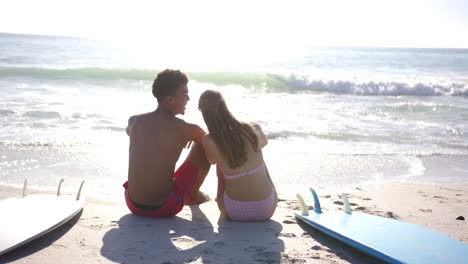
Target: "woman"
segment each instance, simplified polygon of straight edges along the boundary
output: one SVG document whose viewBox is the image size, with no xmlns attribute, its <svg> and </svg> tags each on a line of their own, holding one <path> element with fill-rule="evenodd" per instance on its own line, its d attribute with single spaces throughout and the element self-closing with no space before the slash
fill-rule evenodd
<svg viewBox="0 0 468 264">
<path fill-rule="evenodd" d="M 270 219 L 276 209 L 277 199 L 277 193 L 264 161 L 261 149 L 267 144 L 267 138 L 258 124 L 250 124 L 237 120 L 229 111 L 222 95 L 218 91 L 207 90 L 200 96 L 199 109 L 208 128 L 209 133 L 204 136 L 202 141 L 207 159 L 212 164 L 217 164 L 218 185 L 217 202 L 222 215 L 231 220 L 244 221 L 262 221 Z"/>
</svg>

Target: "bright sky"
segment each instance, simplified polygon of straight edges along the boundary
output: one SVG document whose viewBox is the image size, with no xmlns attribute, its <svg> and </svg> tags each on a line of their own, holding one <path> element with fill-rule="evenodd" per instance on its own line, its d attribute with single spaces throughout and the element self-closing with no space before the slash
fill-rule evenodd
<svg viewBox="0 0 468 264">
<path fill-rule="evenodd" d="M 201 0 L 193 1 L 93 0 L 29 0 L 2 0 L 0 4 L 0 32 L 96 37 L 116 39 L 121 41 L 166 44 L 173 47 L 214 47 L 218 45 L 240 47 L 294 47 L 304 45 L 358 46 L 399 47 L 449 47 L 468 48 L 468 1 L 462 0 L 352 0 L 262 1 L 258 0 L 206 1 Z"/>
</svg>

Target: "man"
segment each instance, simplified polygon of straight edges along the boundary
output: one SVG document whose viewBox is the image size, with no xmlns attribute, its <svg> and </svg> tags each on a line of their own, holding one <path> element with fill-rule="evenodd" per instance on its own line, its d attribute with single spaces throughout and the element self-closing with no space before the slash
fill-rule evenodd
<svg viewBox="0 0 468 264">
<path fill-rule="evenodd" d="M 154 81 L 152 91 L 158 102 L 158 107 L 154 112 L 133 116 L 128 121 L 127 133 L 130 138 L 128 182 L 124 183 L 126 203 L 131 212 L 136 215 L 156 217 L 172 217 L 182 210 L 184 204 L 199 204 L 209 200 L 208 196 L 198 191 L 209 170 L 210 166 L 206 158 L 201 141 L 205 132 L 198 125 L 187 123 L 175 115 L 185 114 L 185 107 L 189 99 L 187 86 L 188 80 L 187 76 L 178 70 L 167 69 L 159 73 Z M 189 147 L 195 141 L 185 162 L 175 172 L 175 166 L 180 156 L 182 150 L 185 146 Z"/>
</svg>

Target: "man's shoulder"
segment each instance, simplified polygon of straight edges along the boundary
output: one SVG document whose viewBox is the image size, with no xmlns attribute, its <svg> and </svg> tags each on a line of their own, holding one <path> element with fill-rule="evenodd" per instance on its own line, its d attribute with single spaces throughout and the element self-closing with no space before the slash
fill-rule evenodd
<svg viewBox="0 0 468 264">
<path fill-rule="evenodd" d="M 144 119 L 148 117 L 151 113 L 140 113 L 142 114 L 138 114 L 130 116 L 129 121 L 129 122 L 131 121 L 136 122 L 138 120 Z"/>
<path fill-rule="evenodd" d="M 151 113 L 146 113 L 134 115 L 129 118 L 128 122 L 129 126 L 135 126 L 133 125 L 144 126 L 150 125 L 152 126 L 156 125 L 160 125 L 169 129 L 181 130 L 179 131 L 182 132 L 186 130 L 190 130 L 199 129 L 198 125 L 187 122 L 180 118 L 173 116 L 174 117 L 160 116 L 154 112 L 149 112 Z"/>
<path fill-rule="evenodd" d="M 175 118 L 170 120 L 174 124 L 170 126 L 174 133 L 181 133 L 186 140 L 199 142 L 201 141 L 201 137 L 205 134 L 204 130 L 199 126 L 195 124 L 187 122 L 184 120 L 180 118 L 176 117 L 173 117 Z"/>
<path fill-rule="evenodd" d="M 141 123 L 141 122 L 145 123 L 150 121 L 153 122 L 158 119 L 158 115 L 157 113 L 153 111 L 154 112 L 150 112 L 138 114 L 134 115 L 129 118 L 129 123 L 133 122 L 133 123 L 137 122 Z"/>
<path fill-rule="evenodd" d="M 129 132 L 135 127 L 145 127 L 149 126 L 153 123 L 151 119 L 153 114 L 151 112 L 147 113 L 137 114 L 129 117 L 128 122 L 127 130 L 127 134 L 131 134 Z"/>
<path fill-rule="evenodd" d="M 174 116 L 174 118 L 172 120 L 177 123 L 179 124 L 186 125 L 190 123 L 188 123 L 184 120 L 178 117 Z"/>
</svg>

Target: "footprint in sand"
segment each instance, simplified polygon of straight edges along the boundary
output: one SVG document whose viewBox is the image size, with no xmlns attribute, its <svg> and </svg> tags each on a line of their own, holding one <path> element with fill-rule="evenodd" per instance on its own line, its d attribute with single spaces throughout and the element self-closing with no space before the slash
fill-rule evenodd
<svg viewBox="0 0 468 264">
<path fill-rule="evenodd" d="M 440 189 L 443 189 L 453 191 L 460 191 L 462 190 L 453 189 L 444 187 L 440 187 Z"/>
<path fill-rule="evenodd" d="M 295 221 L 285 220 L 282 222 L 285 224 L 295 224 L 296 222 Z"/>
<path fill-rule="evenodd" d="M 287 254 L 283 254 L 282 256 L 281 263 L 306 263 L 306 260 L 303 259 L 303 257 L 298 258 L 292 257 Z M 315 258 L 312 256 L 310 256 L 310 258 Z M 273 262 L 271 263 L 277 263 L 275 262 L 277 261 Z M 318 258 L 320 258 L 319 256 Z"/>
<path fill-rule="evenodd" d="M 204 248 L 203 249 L 203 253 L 208 255 L 208 254 L 212 255 L 216 253 L 215 252 L 213 249 L 206 247 Z"/>
<path fill-rule="evenodd" d="M 261 252 L 266 250 L 266 247 L 258 246 L 251 246 L 244 248 L 244 251 L 249 252 Z"/>
<path fill-rule="evenodd" d="M 324 249 L 320 246 L 316 245 L 310 248 L 313 250 L 322 250 Z"/>
<path fill-rule="evenodd" d="M 215 244 L 212 244 L 216 247 L 221 247 L 225 245 L 225 242 L 220 240 L 217 241 L 213 243 Z"/>
<path fill-rule="evenodd" d="M 67 248 L 67 246 L 60 244 L 52 244 L 53 247 L 56 247 Z"/>
<path fill-rule="evenodd" d="M 290 238 L 295 237 L 297 236 L 293 233 L 281 233 L 280 232 L 279 237 L 287 237 Z"/>
<path fill-rule="evenodd" d="M 345 204 L 341 201 L 335 201 L 333 203 L 338 205 L 342 205 Z M 349 205 L 354 206 L 358 206 L 358 204 L 354 203 L 349 203 Z"/>
<path fill-rule="evenodd" d="M 399 217 L 397 215 L 390 211 L 389 211 L 385 213 L 386 217 L 394 219 L 396 219 Z"/>
<path fill-rule="evenodd" d="M 271 251 L 260 251 L 262 252 L 258 252 L 253 255 L 253 258 L 260 263 L 275 263 L 279 260 L 275 259 L 275 253 Z"/>
<path fill-rule="evenodd" d="M 426 213 L 430 213 L 433 211 L 430 209 L 418 209 L 421 211 Z"/>
</svg>

